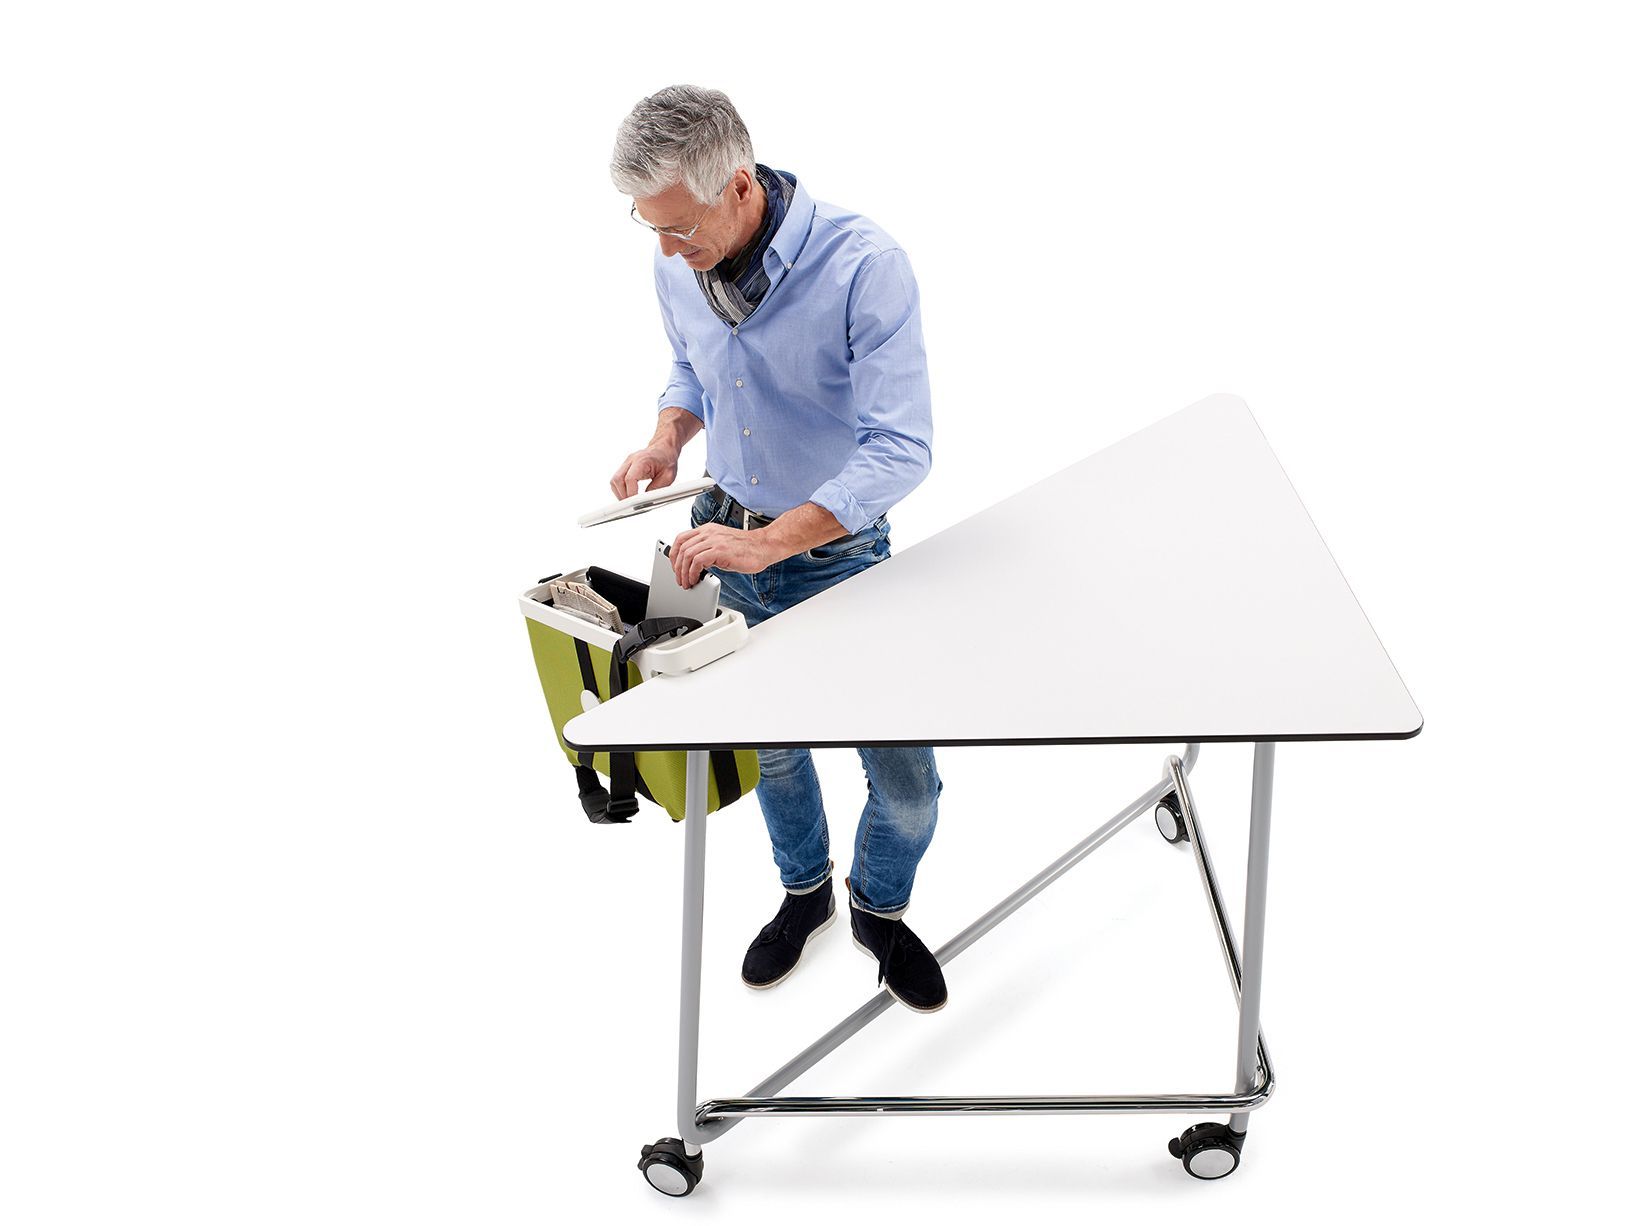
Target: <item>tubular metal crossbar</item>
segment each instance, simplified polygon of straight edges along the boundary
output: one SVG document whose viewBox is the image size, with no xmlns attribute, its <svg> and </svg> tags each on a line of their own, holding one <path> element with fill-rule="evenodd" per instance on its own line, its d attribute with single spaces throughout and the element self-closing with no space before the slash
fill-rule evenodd
<svg viewBox="0 0 1636 1226">
<path fill-rule="evenodd" d="M 1190 742 L 1181 757 L 1168 757 L 1165 778 L 990 909 L 934 953 L 940 965 L 948 963 L 1146 811 L 1167 800 L 1177 813 L 1177 839 L 1189 840 L 1239 1006 L 1236 1090 L 1230 1093 L 1148 1095 L 779 1097 L 777 1093 L 886 1011 L 895 1002 L 884 989 L 741 1097 L 697 1101 L 697 1081 L 706 808 L 706 751 L 688 751 L 678 1098 L 678 1128 L 688 1156 L 750 1116 L 1044 1114 L 1229 1113 L 1232 1133 L 1241 1141 L 1250 1112 L 1264 1104 L 1274 1089 L 1274 1074 L 1259 1024 L 1273 743 L 1255 744 L 1245 915 L 1245 951 L 1243 956 L 1228 916 L 1187 781 L 1200 747 Z"/>
</svg>

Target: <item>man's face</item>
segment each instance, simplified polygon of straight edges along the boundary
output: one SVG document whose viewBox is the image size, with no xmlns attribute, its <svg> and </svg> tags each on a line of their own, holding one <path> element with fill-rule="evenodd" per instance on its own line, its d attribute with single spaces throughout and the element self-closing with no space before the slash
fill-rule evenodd
<svg viewBox="0 0 1636 1226">
<path fill-rule="evenodd" d="M 656 227 L 685 231 L 697 224 L 698 228 L 688 240 L 664 234 L 657 235 L 664 256 L 681 256 L 688 267 L 696 271 L 706 271 L 736 252 L 743 243 L 741 236 L 747 211 L 753 207 L 750 197 L 754 184 L 747 172 L 740 168 L 714 204 L 704 205 L 695 200 L 685 186 L 678 184 L 657 195 L 635 199 L 636 211 L 642 219 Z"/>
</svg>

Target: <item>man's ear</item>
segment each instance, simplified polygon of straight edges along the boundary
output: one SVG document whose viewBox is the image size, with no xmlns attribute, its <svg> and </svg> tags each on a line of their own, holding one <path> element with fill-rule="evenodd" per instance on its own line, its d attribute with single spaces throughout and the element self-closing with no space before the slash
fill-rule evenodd
<svg viewBox="0 0 1636 1226">
<path fill-rule="evenodd" d="M 743 202 L 749 199 L 754 189 L 756 181 L 755 176 L 750 170 L 741 166 L 735 172 L 730 184 L 738 201 Z"/>
</svg>

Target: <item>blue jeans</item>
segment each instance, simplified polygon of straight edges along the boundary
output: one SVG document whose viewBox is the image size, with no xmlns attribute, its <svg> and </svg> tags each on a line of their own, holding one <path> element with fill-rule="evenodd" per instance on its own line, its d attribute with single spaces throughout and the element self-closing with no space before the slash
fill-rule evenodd
<svg viewBox="0 0 1636 1226">
<path fill-rule="evenodd" d="M 859 747 L 869 792 L 857 825 L 850 878 L 852 900 L 860 909 L 896 918 L 907 907 L 917 867 L 935 832 L 941 783 L 931 746 Z M 770 836 L 773 854 L 786 890 L 803 893 L 824 884 L 831 870 L 828 827 L 811 752 L 805 748 L 758 749 L 760 780 L 756 792 Z M 751 627 L 890 556 L 889 524 L 884 516 L 859 532 L 795 555 L 752 575 L 708 568 L 721 581 L 721 605 L 741 612 Z M 692 525 L 727 520 L 728 506 L 708 489 L 697 496 L 692 509 Z"/>
</svg>

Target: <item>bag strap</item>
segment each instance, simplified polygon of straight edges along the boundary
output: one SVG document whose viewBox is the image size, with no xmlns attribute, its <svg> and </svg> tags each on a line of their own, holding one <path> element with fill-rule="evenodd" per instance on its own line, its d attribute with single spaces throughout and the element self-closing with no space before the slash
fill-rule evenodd
<svg viewBox="0 0 1636 1226">
<path fill-rule="evenodd" d="M 608 690 L 610 699 L 627 691 L 628 662 L 637 652 L 657 641 L 698 628 L 702 623 L 697 619 L 682 617 L 662 617 L 644 620 L 629 628 L 612 649 Z M 652 800 L 651 793 L 637 770 L 635 751 L 610 752 L 610 785 L 605 820 L 624 821 L 637 811 L 635 796 L 638 791 Z"/>
<path fill-rule="evenodd" d="M 718 807 L 726 807 L 739 799 L 743 795 L 742 782 L 737 765 L 736 754 L 733 750 L 710 750 L 709 757 L 712 771 L 716 780 L 718 793 Z"/>
<path fill-rule="evenodd" d="M 663 639 L 699 628 L 702 624 L 698 619 L 672 616 L 646 619 L 629 628 L 612 649 L 609 685 L 610 699 L 625 692 L 627 688 L 626 663 L 639 651 Z"/>
<path fill-rule="evenodd" d="M 575 636 L 573 640 L 583 688 L 594 695 L 598 693 L 593 664 L 588 644 Z M 593 757 L 592 753 L 580 749 L 578 756 L 580 766 L 591 767 Z"/>
<path fill-rule="evenodd" d="M 575 766 L 581 805 L 589 821 L 595 824 L 628 822 L 629 815 L 610 814 L 610 796 L 593 767 L 594 756 L 590 751 L 580 750 L 577 754 L 578 762 Z M 593 694 L 598 692 L 594 668 L 588 644 L 575 636 L 573 640 L 583 688 Z"/>
</svg>

